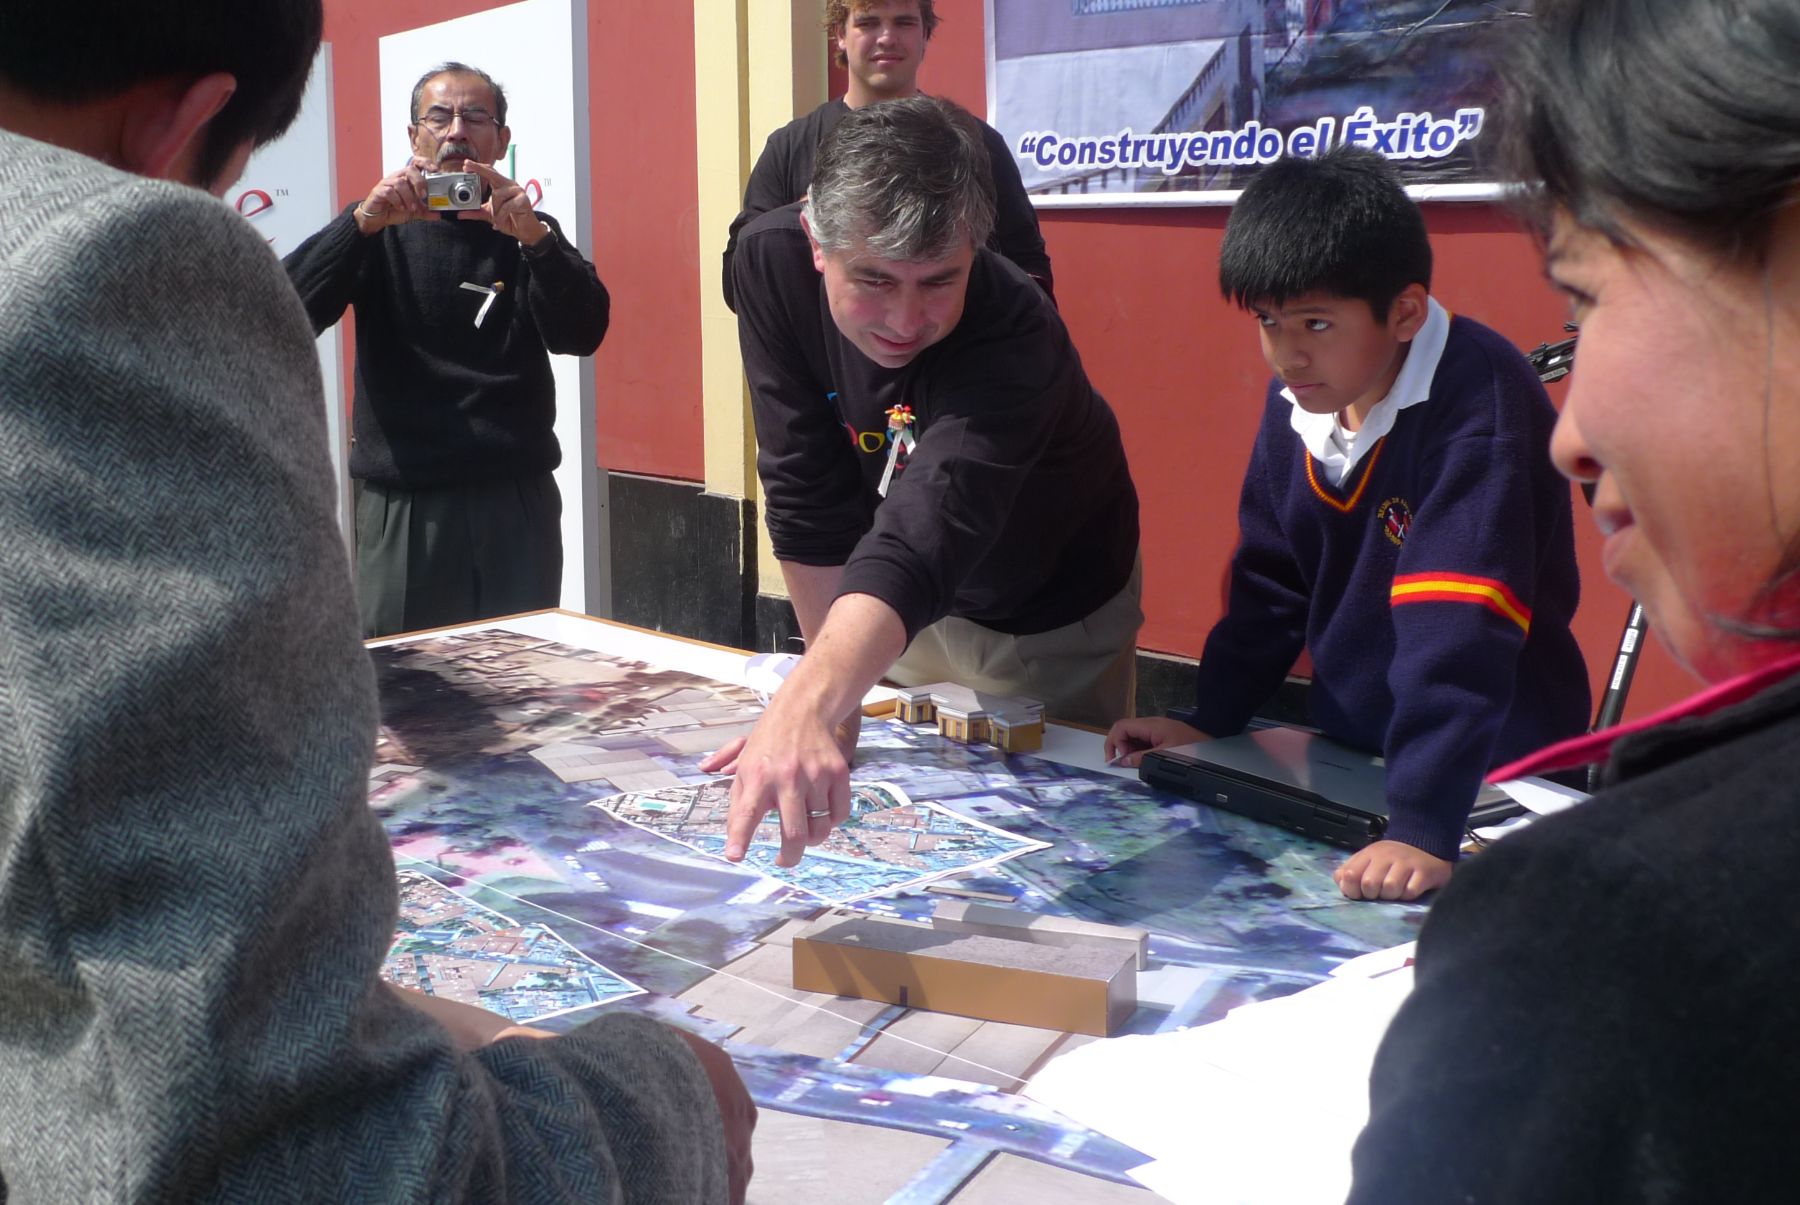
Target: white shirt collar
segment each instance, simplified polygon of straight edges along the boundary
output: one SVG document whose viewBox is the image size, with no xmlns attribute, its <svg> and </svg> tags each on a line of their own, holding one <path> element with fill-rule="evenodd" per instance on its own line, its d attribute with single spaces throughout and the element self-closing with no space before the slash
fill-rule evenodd
<svg viewBox="0 0 1800 1205">
<path fill-rule="evenodd" d="M 1313 458 L 1319 461 L 1333 485 L 1341 484 L 1368 450 L 1392 429 L 1398 412 L 1428 400 L 1432 381 L 1447 341 L 1450 316 L 1434 298 L 1428 298 L 1426 319 L 1414 339 L 1399 374 L 1387 394 L 1373 407 L 1360 429 L 1340 441 L 1335 414 L 1312 414 L 1294 403 L 1289 422 Z M 1292 391 L 1285 388 L 1280 391 L 1285 400 L 1296 403 Z"/>
</svg>

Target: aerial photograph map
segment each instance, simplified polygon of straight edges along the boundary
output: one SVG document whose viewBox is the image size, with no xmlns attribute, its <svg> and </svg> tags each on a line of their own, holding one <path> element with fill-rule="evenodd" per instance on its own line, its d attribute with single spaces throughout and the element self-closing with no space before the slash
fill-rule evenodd
<svg viewBox="0 0 1800 1205">
<path fill-rule="evenodd" d="M 744 861 L 767 876 L 833 903 L 847 903 L 925 884 L 946 875 L 980 868 L 1047 846 L 928 803 L 915 803 L 894 783 L 853 784 L 850 817 L 792 868 L 775 864 L 780 842 L 778 817 L 771 811 L 758 827 Z M 707 856 L 722 860 L 730 798 L 730 781 L 721 780 L 694 787 L 669 788 L 651 793 L 628 793 L 593 802 L 593 807 Z"/>
<path fill-rule="evenodd" d="M 839 909 L 926 923 L 939 900 L 961 898 L 1150 930 L 1150 968 L 1138 974 L 1139 1007 L 1124 1032 L 1151 1033 L 1217 1020 L 1235 1006 L 1313 986 L 1345 960 L 1413 938 L 1424 908 L 1346 903 L 1328 877 L 1341 852 L 1231 814 L 1196 807 L 1129 780 L 945 739 L 934 726 L 866 720 L 854 768 L 857 818 L 790 872 L 773 866 L 772 846 L 759 839 L 743 864 L 723 861 L 717 834 L 730 782 L 699 771 L 700 758 L 753 726 L 762 704 L 752 690 L 494 626 L 372 648 L 383 708 L 369 803 L 388 832 L 402 878 L 403 916 L 386 972 L 393 981 L 474 1002 L 551 1030 L 567 1029 L 612 1008 L 640 1010 L 726 1043 L 760 1107 L 758 1181 L 778 1199 L 808 1199 L 806 1184 L 858 1185 L 857 1194 L 832 1198 L 932 1205 L 960 1198 L 1056 1200 L 1032 1188 L 1046 1168 L 1081 1174 L 1085 1202 L 1136 1189 L 1126 1174 L 1143 1156 L 1014 1092 L 1033 1070 L 1083 1037 L 794 990 L 791 945 L 796 932 Z"/>
<path fill-rule="evenodd" d="M 403 869 L 399 874 L 400 918 L 396 941 L 383 965 L 382 976 L 397 985 L 485 1008 L 523 1024 L 637 994 L 642 989 L 602 967 L 543 924 L 519 924 L 460 895 L 424 875 Z"/>
</svg>

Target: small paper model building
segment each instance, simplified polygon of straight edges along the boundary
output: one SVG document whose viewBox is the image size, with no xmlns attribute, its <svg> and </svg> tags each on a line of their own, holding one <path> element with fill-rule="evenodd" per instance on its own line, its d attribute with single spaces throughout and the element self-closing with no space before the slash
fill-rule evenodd
<svg viewBox="0 0 1800 1205">
<path fill-rule="evenodd" d="M 1064 948 L 1091 948 L 1128 953 L 1138 971 L 1148 966 L 1148 930 L 1139 927 L 1119 926 L 958 900 L 943 900 L 935 904 L 931 927 L 940 932 L 974 934 Z"/>
<path fill-rule="evenodd" d="M 936 720 L 941 736 L 960 743 L 989 743 L 1009 753 L 1032 752 L 1041 749 L 1044 735 L 1043 705 L 1034 700 L 988 694 L 953 683 L 942 682 L 897 689 L 897 718 L 903 723 L 927 723 Z"/>
<path fill-rule="evenodd" d="M 792 939 L 794 989 L 882 1001 L 896 1005 L 1044 1029 L 1108 1036 L 1116 1032 L 1137 1009 L 1135 949 L 1115 943 L 1064 949 L 1028 940 L 944 931 L 898 920 L 834 915 L 822 919 Z"/>
</svg>

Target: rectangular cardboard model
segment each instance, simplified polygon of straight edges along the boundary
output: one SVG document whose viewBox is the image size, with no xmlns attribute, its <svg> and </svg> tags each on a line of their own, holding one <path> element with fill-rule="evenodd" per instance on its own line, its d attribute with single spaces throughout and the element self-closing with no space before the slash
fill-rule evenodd
<svg viewBox="0 0 1800 1205">
<path fill-rule="evenodd" d="M 897 1005 L 1047 1029 L 1106 1036 L 1123 1024 L 1137 1008 L 1134 954 L 1118 948 L 1063 948 L 989 936 L 954 934 L 905 922 L 862 917 L 827 917 L 793 940 L 794 988 L 878 1000 Z"/>
<path fill-rule="evenodd" d="M 1024 941 L 1053 947 L 1107 949 L 1131 954 L 1138 971 L 1146 968 L 1148 931 L 1140 928 L 1117 926 L 956 900 L 944 900 L 936 902 L 932 923 L 934 929 L 947 932 L 966 933 Z"/>
</svg>

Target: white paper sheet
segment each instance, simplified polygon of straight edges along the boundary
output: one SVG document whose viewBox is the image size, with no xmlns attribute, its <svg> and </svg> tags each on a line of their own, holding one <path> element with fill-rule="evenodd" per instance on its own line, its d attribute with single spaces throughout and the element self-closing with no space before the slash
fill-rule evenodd
<svg viewBox="0 0 1800 1205">
<path fill-rule="evenodd" d="M 1344 1199 L 1350 1183 L 1350 1151 L 1368 1116 L 1368 1075 L 1381 1037 L 1411 987 L 1410 951 L 1402 947 L 1345 965 L 1343 973 L 1299 994 L 1239 1008 L 1215 1024 L 1167 1034 L 1125 1037 L 1090 1043 L 1054 1060 L 1027 1085 L 1025 1094 L 1149 1155 L 1153 1162 L 1131 1173 L 1145 1186 L 1175 1202 L 1240 1202 L 1258 1205 L 1307 1205 Z"/>
</svg>

